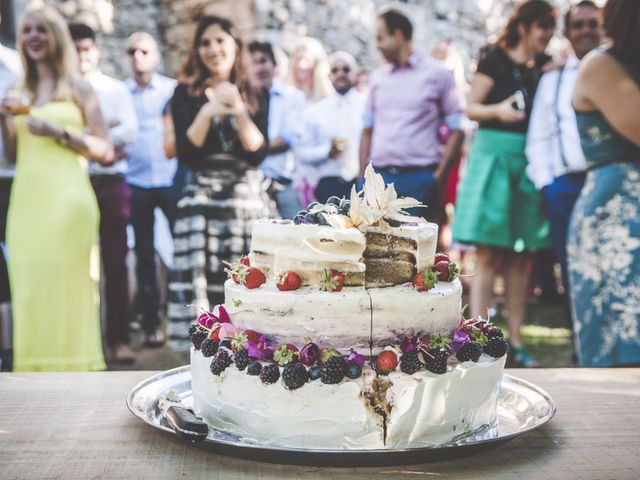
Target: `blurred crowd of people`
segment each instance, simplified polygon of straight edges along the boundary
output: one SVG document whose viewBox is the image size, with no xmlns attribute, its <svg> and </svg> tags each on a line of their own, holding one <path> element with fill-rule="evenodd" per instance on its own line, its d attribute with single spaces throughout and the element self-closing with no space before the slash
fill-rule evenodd
<svg viewBox="0 0 640 480">
<path fill-rule="evenodd" d="M 568 45 L 564 58 L 547 56 L 548 45 L 561 20 L 554 6 L 543 0 L 527 0 L 517 5 L 498 40 L 482 49 L 470 83 L 452 41 L 440 42 L 429 57 L 414 47 L 412 21 L 398 9 L 385 9 L 377 16 L 375 40 L 384 61 L 371 72 L 345 50 L 327 54 L 319 40 L 304 37 L 286 55 L 270 42 L 257 39 L 244 43 L 230 20 L 215 16 L 201 16 L 177 80 L 157 73 L 162 58 L 155 38 L 144 32 L 133 32 L 126 45 L 132 75 L 123 81 L 100 72 L 100 42 L 87 24 L 69 24 L 50 6 L 28 9 L 19 26 L 16 52 L 0 45 L 1 154 L 16 167 L 7 210 L 4 275 L 0 269 L 0 301 L 11 301 L 13 313 L 13 370 L 100 370 L 109 362 L 133 362 L 136 355 L 130 344 L 127 227 L 134 227 L 137 289 L 145 346 L 187 347 L 187 327 L 199 308 L 208 309 L 223 301 L 224 264 L 249 251 L 252 221 L 266 217 L 292 218 L 309 203 L 347 195 L 353 184 L 361 186 L 364 170 L 369 163 L 403 196 L 411 196 L 429 206 L 418 213 L 433 222 L 446 223 L 443 203 L 455 204 L 452 229 L 453 244 L 475 247 L 476 275 L 470 282 L 470 314 L 487 316 L 497 272 L 505 278 L 508 328 L 513 358 L 522 367 L 539 365 L 525 349 L 522 336 L 532 253 L 551 247 L 561 268 L 567 303 L 567 321 L 574 331 L 579 366 L 640 365 L 640 116 L 640 4 L 633 0 L 609 0 L 603 11 L 592 1 L 575 2 L 564 15 L 561 28 Z M 157 210 L 163 211 L 172 232 L 173 252 L 167 291 L 167 325 L 163 326 L 154 246 Z M 97 291 L 101 259 L 104 278 L 102 299 Z M 6 348 L 8 329 L 3 327 L 0 340 Z M 105 311 L 104 328 L 100 322 L 100 300 Z"/>
</svg>

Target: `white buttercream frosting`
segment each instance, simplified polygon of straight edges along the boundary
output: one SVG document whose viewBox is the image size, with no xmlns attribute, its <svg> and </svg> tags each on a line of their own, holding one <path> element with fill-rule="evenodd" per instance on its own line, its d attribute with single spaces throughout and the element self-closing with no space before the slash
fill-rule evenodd
<svg viewBox="0 0 640 480">
<path fill-rule="evenodd" d="M 367 291 L 358 287 L 345 287 L 341 292 L 324 292 L 310 286 L 293 291 L 279 291 L 272 282 L 251 290 L 230 280 L 225 283 L 225 305 L 235 325 L 241 329 L 252 329 L 275 338 L 280 343 L 292 343 L 302 346 L 304 337 L 310 337 L 316 344 L 341 349 L 368 349 L 371 338 L 375 347 L 381 347 L 396 339 L 399 334 L 428 333 L 450 333 L 458 326 L 460 318 L 462 286 L 458 280 L 451 282 L 440 282 L 428 292 L 419 292 L 408 284 L 385 288 L 372 288 Z"/>
<path fill-rule="evenodd" d="M 192 385 L 195 412 L 213 426 L 240 435 L 246 439 L 268 444 L 301 448 L 354 449 L 371 449 L 389 447 L 401 447 L 443 443 L 492 423 L 496 416 L 497 397 L 505 358 L 495 360 L 483 356 L 480 363 L 467 362 L 450 367 L 446 374 L 437 375 L 424 371 L 411 375 L 393 371 L 387 378 L 392 384 L 387 391 L 387 400 L 392 406 L 387 420 L 374 412 L 362 393 L 371 388 L 375 373 L 366 367 L 363 376 L 355 380 L 344 380 L 338 385 L 325 385 L 318 380 L 309 382 L 297 390 L 289 391 L 282 385 L 282 380 L 270 385 L 262 384 L 258 376 L 251 376 L 232 365 L 219 376 L 212 375 L 209 368 L 211 359 L 192 349 L 191 355 Z M 384 437 L 386 421 L 386 445 Z"/>
</svg>

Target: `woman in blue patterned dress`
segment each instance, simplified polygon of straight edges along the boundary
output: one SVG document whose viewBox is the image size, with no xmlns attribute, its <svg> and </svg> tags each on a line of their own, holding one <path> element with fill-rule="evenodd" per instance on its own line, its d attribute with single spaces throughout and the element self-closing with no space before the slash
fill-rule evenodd
<svg viewBox="0 0 640 480">
<path fill-rule="evenodd" d="M 583 149 L 589 165 L 589 170 L 584 187 L 572 215 L 567 248 L 571 298 L 579 365 L 585 367 L 603 367 L 640 364 L 640 114 L 640 3 L 636 0 L 609 0 L 604 10 L 604 26 L 614 43 L 609 49 L 593 52 L 584 59 L 579 71 L 573 99 Z"/>
</svg>

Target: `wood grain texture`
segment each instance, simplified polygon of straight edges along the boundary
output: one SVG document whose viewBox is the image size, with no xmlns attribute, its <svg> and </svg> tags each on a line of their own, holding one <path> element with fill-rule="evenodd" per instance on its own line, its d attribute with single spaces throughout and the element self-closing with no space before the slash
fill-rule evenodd
<svg viewBox="0 0 640 480">
<path fill-rule="evenodd" d="M 147 480 L 176 479 L 237 479 L 241 478 L 282 479 L 410 478 L 545 479 L 640 479 L 640 369 L 631 369 L 580 369 L 510 370 L 506 372 L 535 383 L 549 392 L 556 402 L 558 410 L 553 420 L 545 426 L 484 453 L 455 460 L 402 467 L 366 468 L 331 468 L 290 466 L 247 461 L 206 452 L 180 442 L 142 423 L 129 412 L 125 404 L 126 395 L 136 384 L 155 372 L 43 373 L 0 373 L 0 479 L 124 479 Z"/>
</svg>

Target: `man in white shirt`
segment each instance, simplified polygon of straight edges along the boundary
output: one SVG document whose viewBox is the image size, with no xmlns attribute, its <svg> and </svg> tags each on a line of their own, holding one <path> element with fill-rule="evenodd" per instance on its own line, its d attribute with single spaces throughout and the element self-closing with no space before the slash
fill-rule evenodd
<svg viewBox="0 0 640 480">
<path fill-rule="evenodd" d="M 13 165 L 9 165 L 4 153 L 2 135 L 0 131 L 0 264 L 0 369 L 4 371 L 11 371 L 11 355 L 12 337 L 11 333 L 10 296 L 9 283 L 4 248 L 7 214 L 13 171 Z M 0 99 L 4 98 L 7 91 L 13 88 L 22 76 L 22 66 L 18 52 L 0 44 Z"/>
<path fill-rule="evenodd" d="M 100 50 L 95 33 L 89 26 L 82 24 L 73 24 L 68 26 L 78 54 L 80 73 L 91 85 L 96 92 L 104 120 L 109 128 L 109 136 L 114 144 L 118 161 L 109 166 L 102 166 L 95 162 L 90 162 L 89 171 L 100 209 L 100 242 L 105 278 L 105 289 L 104 304 L 106 308 L 106 342 L 108 350 L 107 359 L 115 362 L 130 363 L 135 360 L 135 355 L 129 345 L 129 302 L 128 273 L 126 259 L 128 251 L 127 242 L 127 226 L 130 218 L 131 204 L 131 192 L 124 175 L 127 170 L 126 149 L 136 138 L 138 125 L 130 91 L 122 81 L 102 73 L 99 68 Z"/>
<path fill-rule="evenodd" d="M 357 77 L 357 65 L 353 55 L 339 50 L 330 56 L 330 78 L 335 90 L 334 94 L 308 107 L 305 113 L 303 134 L 299 145 L 296 149 L 296 157 L 313 172 L 317 181 L 315 196 L 319 202 L 324 203 L 332 196 L 340 198 L 344 196 L 348 197 L 353 183 L 359 172 L 359 151 L 360 137 L 363 126 L 363 117 L 367 98 L 355 88 Z"/>
<path fill-rule="evenodd" d="M 250 67 L 251 81 L 255 88 L 263 90 L 268 97 L 268 116 L 265 134 L 268 139 L 268 154 L 258 167 L 272 181 L 271 192 L 280 214 L 284 218 L 292 219 L 300 209 L 300 202 L 297 193 L 293 187 L 292 182 L 295 166 L 295 160 L 292 149 L 298 139 L 301 120 L 306 101 L 303 93 L 295 88 L 285 84 L 276 77 L 277 69 L 276 59 L 272 45 L 268 42 L 253 40 L 248 46 L 250 57 Z"/>
<path fill-rule="evenodd" d="M 527 174 L 536 186 L 542 193 L 549 218 L 554 252 L 561 267 L 566 291 L 568 287 L 566 280 L 566 242 L 569 219 L 575 202 L 582 188 L 585 177 L 586 162 L 581 148 L 574 110 L 571 103 L 579 62 L 589 52 L 600 45 L 602 38 L 602 24 L 600 11 L 596 4 L 587 0 L 578 3 L 570 8 L 565 17 L 565 28 L 564 33 L 575 53 L 567 61 L 563 68 L 545 74 L 540 80 L 534 100 L 527 136 L 526 153 L 528 161 Z"/>
</svg>

